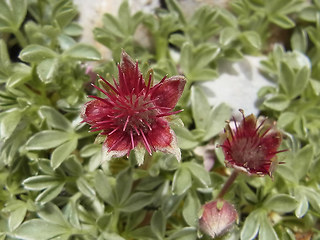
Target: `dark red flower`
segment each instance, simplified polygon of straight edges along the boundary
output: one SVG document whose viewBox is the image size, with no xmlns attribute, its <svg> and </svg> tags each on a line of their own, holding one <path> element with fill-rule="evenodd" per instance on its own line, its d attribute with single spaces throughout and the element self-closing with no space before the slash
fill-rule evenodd
<svg viewBox="0 0 320 240">
<path fill-rule="evenodd" d="M 212 201 L 205 204 L 202 208 L 202 215 L 199 221 L 199 226 L 202 231 L 209 235 L 213 238 L 220 236 L 226 233 L 232 226 L 238 217 L 237 212 L 231 204 L 226 201 L 222 199 L 217 199 L 219 200 Z"/>
<path fill-rule="evenodd" d="M 277 161 L 276 154 L 280 152 L 286 151 L 287 150 L 277 151 L 282 141 L 282 134 L 276 128 L 275 122 L 273 122 L 266 118 L 260 118 L 258 119 L 252 114 L 246 117 L 241 109 L 240 111 L 242 114 L 242 121 L 238 125 L 234 119 L 234 129 L 228 123 L 225 131 L 223 144 L 221 145 L 225 158 L 226 165 L 245 172 L 250 175 L 252 174 L 263 175 L 267 174 L 271 176 L 275 166 L 278 162 Z"/>
<path fill-rule="evenodd" d="M 149 154 L 157 150 L 174 154 L 179 161 L 181 157 L 179 148 L 177 146 L 175 134 L 168 124 L 169 116 L 181 112 L 173 110 L 183 91 L 186 81 L 183 76 L 175 76 L 168 78 L 164 77 L 159 83 L 152 86 L 152 76 L 150 75 L 148 81 L 145 81 L 138 67 L 138 62 L 134 63 L 128 54 L 123 51 L 121 63 L 118 67 L 119 76 L 117 81 L 113 78 L 113 85 L 108 82 L 101 77 L 104 88 L 92 85 L 106 96 L 104 99 L 96 96 L 88 96 L 95 99 L 85 104 L 82 110 L 82 117 L 84 121 L 91 125 L 91 131 L 102 131 L 101 134 L 107 136 L 103 146 L 105 150 L 104 160 L 108 160 L 113 157 L 120 157 L 125 155 L 129 155 L 130 151 L 137 148 L 140 150 L 145 148 Z"/>
</svg>

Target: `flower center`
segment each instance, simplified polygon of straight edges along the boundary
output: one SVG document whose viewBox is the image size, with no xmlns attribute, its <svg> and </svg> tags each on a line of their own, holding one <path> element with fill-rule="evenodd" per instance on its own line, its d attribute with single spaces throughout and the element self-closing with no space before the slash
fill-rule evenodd
<svg viewBox="0 0 320 240">
<path fill-rule="evenodd" d="M 258 170 L 259 169 L 264 165 L 265 161 L 264 156 L 265 158 L 264 150 L 260 144 L 259 143 L 259 139 L 257 138 L 241 138 L 236 141 L 235 141 L 233 146 L 232 147 L 231 154 L 234 161 L 237 165 L 246 167 L 246 168 Z"/>
<path fill-rule="evenodd" d="M 117 127 L 128 133 L 132 133 L 134 135 L 140 135 L 142 130 L 143 134 L 144 133 L 152 129 L 152 125 L 158 112 L 153 102 L 150 98 L 143 95 L 135 96 L 137 95 L 131 95 L 121 101 L 120 102 L 117 109 L 118 114 L 115 114 L 115 118 L 119 118 L 116 122 L 118 126 Z"/>
</svg>

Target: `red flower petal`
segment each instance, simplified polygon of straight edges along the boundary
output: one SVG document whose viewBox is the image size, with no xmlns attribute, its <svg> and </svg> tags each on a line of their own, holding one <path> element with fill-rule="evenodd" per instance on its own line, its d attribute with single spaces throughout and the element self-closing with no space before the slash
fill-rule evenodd
<svg viewBox="0 0 320 240">
<path fill-rule="evenodd" d="M 174 133 L 169 126 L 168 122 L 167 121 L 162 119 L 158 119 L 156 125 L 158 126 L 153 128 L 153 130 L 148 132 L 147 136 L 150 141 L 150 143 L 155 150 L 157 150 L 175 155 L 175 156 L 179 162 L 181 158 L 181 153 L 179 148 L 177 144 L 176 138 Z"/>
<path fill-rule="evenodd" d="M 151 89 L 151 95 L 152 93 L 151 99 L 156 99 L 155 104 L 160 107 L 166 107 L 172 109 L 174 108 L 182 94 L 184 87 L 186 83 L 186 79 L 182 76 L 174 76 L 164 80 L 163 82 L 156 85 Z"/>
<path fill-rule="evenodd" d="M 108 136 L 107 137 L 105 141 L 104 145 L 108 151 L 129 152 L 131 149 L 131 144 L 130 137 L 126 136 L 126 132 L 124 132 L 121 130 L 120 130 Z M 124 153 L 123 155 L 125 155 Z"/>
<path fill-rule="evenodd" d="M 120 88 L 123 92 L 125 94 L 130 94 L 133 89 L 137 89 L 138 93 L 144 86 L 145 88 L 145 84 L 143 80 L 142 75 L 138 67 L 138 64 L 134 62 L 130 56 L 124 51 L 122 51 L 121 66 L 120 64 L 119 75 L 119 80 Z"/>
<path fill-rule="evenodd" d="M 105 116 L 107 114 L 108 110 L 109 109 L 105 108 L 106 104 L 99 100 L 93 100 L 88 102 L 87 102 L 82 109 L 81 116 L 84 120 L 86 122 L 90 124 L 93 124 L 97 122 L 102 120 Z"/>
<path fill-rule="evenodd" d="M 151 132 L 150 130 L 147 134 L 148 139 L 150 139 L 150 142 L 152 145 L 156 150 L 163 149 L 169 147 L 170 147 L 173 137 L 170 131 L 170 128 L 167 122 L 163 120 L 158 119 L 154 125 L 153 123 L 153 128 Z"/>
</svg>

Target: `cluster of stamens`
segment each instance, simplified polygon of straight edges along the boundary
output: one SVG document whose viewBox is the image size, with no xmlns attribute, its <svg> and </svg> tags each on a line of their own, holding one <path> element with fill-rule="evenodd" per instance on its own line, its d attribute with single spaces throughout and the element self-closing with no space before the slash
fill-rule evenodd
<svg viewBox="0 0 320 240">
<path fill-rule="evenodd" d="M 119 131 L 123 131 L 118 140 L 109 149 L 109 151 L 113 150 L 126 134 L 131 140 L 131 149 L 135 149 L 136 143 L 135 138 L 141 138 L 147 150 L 150 154 L 154 148 L 148 139 L 145 133 L 152 130 L 154 124 L 157 120 L 159 118 L 175 114 L 181 111 L 171 112 L 172 108 L 157 106 L 156 103 L 158 98 L 152 99 L 152 92 L 156 90 L 165 81 L 166 76 L 155 86 L 151 88 L 152 76 L 150 73 L 147 85 L 140 74 L 138 84 L 130 90 L 126 84 L 122 84 L 124 86 L 120 86 L 123 81 L 123 83 L 128 82 L 119 65 L 118 64 L 119 72 L 119 83 L 113 78 L 113 85 L 100 76 L 102 84 L 107 87 L 101 88 L 93 84 L 91 85 L 109 98 L 102 98 L 91 95 L 89 97 L 94 98 L 102 102 L 105 106 L 106 112 L 103 120 L 98 122 L 91 126 L 92 131 L 99 131 L 104 130 L 101 134 L 109 136 Z M 136 65 L 136 69 L 138 72 L 138 65 Z"/>
</svg>

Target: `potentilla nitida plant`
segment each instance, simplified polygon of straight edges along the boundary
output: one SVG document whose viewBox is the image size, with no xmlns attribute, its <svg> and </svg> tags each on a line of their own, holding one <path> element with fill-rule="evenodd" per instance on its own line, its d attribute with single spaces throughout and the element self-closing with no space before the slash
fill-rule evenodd
<svg viewBox="0 0 320 240">
<path fill-rule="evenodd" d="M 113 77 L 113 84 L 111 84 L 100 76 L 103 88 L 93 85 L 98 91 L 103 93 L 106 97 L 88 96 L 95 99 L 86 103 L 83 108 L 81 114 L 83 121 L 91 125 L 91 131 L 101 131 L 101 134 L 106 136 L 103 146 L 104 153 L 103 160 L 109 160 L 114 157 L 128 156 L 131 150 L 137 150 L 139 159 L 137 159 L 139 164 L 143 163 L 143 154 L 145 150 L 151 155 L 153 151 L 159 151 L 174 154 L 179 161 L 181 158 L 180 150 L 177 145 L 175 134 L 169 125 L 170 117 L 175 114 L 181 111 L 173 111 L 183 91 L 186 81 L 183 76 L 164 77 L 160 82 L 152 86 L 152 75 L 150 74 L 148 79 L 144 79 L 142 74 L 139 69 L 138 62 L 134 62 L 124 50 L 121 57 L 121 62 L 118 66 L 118 82 Z"/>
</svg>

